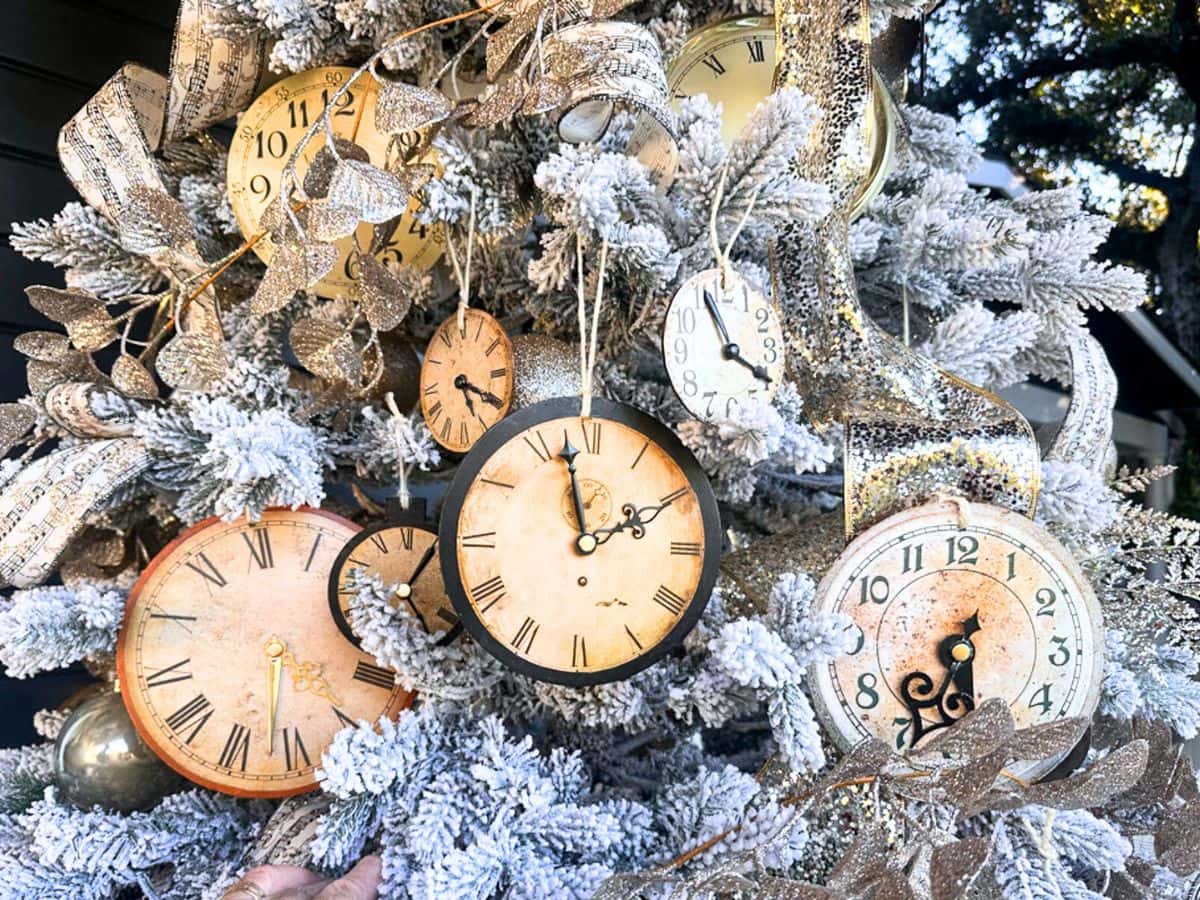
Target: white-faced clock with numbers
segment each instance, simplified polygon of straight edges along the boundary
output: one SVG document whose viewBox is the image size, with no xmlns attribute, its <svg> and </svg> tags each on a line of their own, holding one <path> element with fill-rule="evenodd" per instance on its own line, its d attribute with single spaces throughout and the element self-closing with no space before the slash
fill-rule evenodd
<svg viewBox="0 0 1200 900">
<path fill-rule="evenodd" d="M 900 751 L 908 751 L 989 698 L 1005 699 L 1019 728 L 1067 717 L 1090 717 L 1096 708 L 1103 671 L 1103 632 L 1099 605 L 1087 580 L 1065 547 L 1026 517 L 994 506 L 945 501 L 927 504 L 893 516 L 870 528 L 846 549 L 818 587 L 818 611 L 846 615 L 854 636 L 849 652 L 808 673 L 819 715 L 840 745 L 848 748 L 868 737 L 879 738 Z M 1008 770 L 1025 779 L 1045 774 L 1058 760 L 1022 761 Z"/>
</svg>

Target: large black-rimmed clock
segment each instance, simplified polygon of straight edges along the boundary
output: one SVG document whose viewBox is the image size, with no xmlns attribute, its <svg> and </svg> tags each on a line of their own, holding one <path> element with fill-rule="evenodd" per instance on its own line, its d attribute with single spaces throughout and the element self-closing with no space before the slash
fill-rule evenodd
<svg viewBox="0 0 1200 900">
<path fill-rule="evenodd" d="M 567 685 L 586 685 L 623 679 L 649 666 L 678 645 L 700 618 L 717 576 L 722 536 L 719 512 L 710 484 L 693 456 L 664 424 L 629 406 L 594 399 L 589 418 L 581 418 L 579 397 L 550 399 L 515 413 L 489 430 L 462 461 L 442 509 L 439 539 L 442 569 L 448 593 L 464 626 L 482 646 L 512 669 L 535 678 Z"/>
</svg>

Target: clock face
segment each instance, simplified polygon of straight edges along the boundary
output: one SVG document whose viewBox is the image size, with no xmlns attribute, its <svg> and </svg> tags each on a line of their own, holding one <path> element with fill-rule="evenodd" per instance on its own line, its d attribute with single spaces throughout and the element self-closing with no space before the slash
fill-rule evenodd
<svg viewBox="0 0 1200 900">
<path fill-rule="evenodd" d="M 448 592 L 465 626 L 482 645 L 511 668 L 536 678 L 576 686 L 625 678 L 653 663 L 678 644 L 698 620 L 716 579 L 722 533 L 716 502 L 705 476 L 689 452 L 665 426 L 629 406 L 594 399 L 590 418 L 581 420 L 579 398 L 557 398 L 523 409 L 487 433 L 463 461 L 444 505 L 440 528 L 442 567 Z"/>
<path fill-rule="evenodd" d="M 229 150 L 227 180 L 232 209 L 247 240 L 259 234 L 262 215 L 278 195 L 284 168 L 298 144 L 355 69 L 345 67 L 318 68 L 287 77 L 261 94 L 241 117 Z M 375 128 L 375 105 L 379 86 L 372 75 L 364 72 L 337 101 L 331 120 L 334 133 L 363 147 L 375 165 L 384 166 L 391 137 Z M 429 270 L 442 255 L 444 237 L 440 227 L 426 227 L 413 218 L 421 203 L 414 197 L 387 245 L 378 252 L 379 260 L 412 265 L 422 270 Z M 372 243 L 373 225 L 361 222 L 356 233 L 337 242 L 341 254 L 333 270 L 311 290 L 323 297 L 355 296 L 355 271 L 351 253 L 356 243 L 365 248 Z M 327 140 L 322 130 L 309 141 L 296 165 L 297 180 L 302 182 L 312 160 Z M 422 151 L 423 135 L 416 131 L 399 134 L 400 147 L 430 163 L 434 161 L 431 151 Z M 253 250 L 268 263 L 275 249 L 268 235 L 255 243 Z"/>
<path fill-rule="evenodd" d="M 669 305 L 663 333 L 663 353 L 671 383 L 687 409 L 699 419 L 710 420 L 735 416 L 739 407 L 754 400 L 769 401 L 784 377 L 784 351 L 780 323 L 769 301 L 743 278 L 728 272 L 722 286 L 719 270 L 704 270 L 685 282 Z"/>
<path fill-rule="evenodd" d="M 345 544 L 334 563 L 329 582 L 329 603 L 331 614 L 344 636 L 358 647 L 360 642 L 350 626 L 348 608 L 356 572 L 380 577 L 384 585 L 396 585 L 393 605 L 406 607 L 430 633 L 444 633 L 444 641 L 452 640 L 461 630 L 461 625 L 445 592 L 437 549 L 437 534 L 428 528 L 392 523 L 384 523 L 364 530 Z"/>
<path fill-rule="evenodd" d="M 124 702 L 140 734 L 163 760 L 192 781 L 212 789 L 241 796 L 272 797 L 298 793 L 316 788 L 315 768 L 335 733 L 356 721 L 394 715 L 411 702 L 411 696 L 394 684 L 394 675 L 346 641 L 331 617 L 325 597 L 329 574 L 338 551 L 359 529 L 352 523 L 321 510 L 268 510 L 259 522 L 208 520 L 185 532 L 156 557 L 132 589 L 118 643 L 117 662 Z"/>
<path fill-rule="evenodd" d="M 451 451 L 462 452 L 469 450 L 484 433 L 504 417 L 510 409 L 513 395 L 513 358 L 511 342 L 499 322 L 485 311 L 467 308 L 460 328 L 457 311 L 444 321 L 431 338 L 421 367 L 420 386 L 421 410 L 429 429 L 439 444 Z"/>
<path fill-rule="evenodd" d="M 1019 728 L 1071 716 L 1090 716 L 1096 707 L 1103 670 L 1102 622 L 1098 604 L 1085 577 L 1064 547 L 1024 516 L 984 504 L 967 504 L 964 524 L 954 503 L 933 503 L 892 516 L 865 532 L 843 553 L 818 588 L 818 609 L 849 616 L 856 640 L 850 652 L 828 664 L 814 667 L 809 676 L 822 719 L 845 748 L 872 735 L 904 751 L 987 699 L 1001 697 L 1008 703 Z M 1052 768 L 1054 760 L 1009 767 L 1019 777 L 1034 777 Z"/>
<path fill-rule="evenodd" d="M 700 28 L 690 36 L 668 67 L 667 81 L 676 110 L 683 99 L 703 94 L 722 108 L 722 136 L 726 146 L 730 146 L 745 127 L 757 106 L 772 93 L 777 62 L 777 46 L 773 17 L 747 16 L 733 18 Z M 881 188 L 891 169 L 895 138 L 894 114 L 882 81 L 876 75 L 874 83 L 874 106 L 868 120 L 868 142 L 872 148 L 871 176 L 854 201 L 850 215 L 857 216 Z M 656 180 L 668 185 L 673 181 L 678 163 L 676 147 L 653 124 L 648 116 L 642 116 L 631 138 L 629 150 L 656 173 Z"/>
</svg>

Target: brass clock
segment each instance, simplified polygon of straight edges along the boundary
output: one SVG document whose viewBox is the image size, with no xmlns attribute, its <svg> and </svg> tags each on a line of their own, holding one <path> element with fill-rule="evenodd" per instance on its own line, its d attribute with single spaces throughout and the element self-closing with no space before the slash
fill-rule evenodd
<svg viewBox="0 0 1200 900">
<path fill-rule="evenodd" d="M 467 452 L 482 435 L 508 413 L 513 399 L 513 354 L 511 341 L 499 322 L 483 310 L 468 308 L 464 313 L 461 324 L 457 312 L 448 317 L 437 329 L 428 344 L 420 372 L 420 400 L 423 417 L 432 434 L 440 445 L 454 452 Z"/>
<path fill-rule="evenodd" d="M 871 735 L 904 752 L 988 699 L 999 697 L 1007 702 L 1019 728 L 1072 716 L 1090 717 L 1096 708 L 1104 669 L 1103 627 L 1099 606 L 1088 581 L 1066 549 L 1026 517 L 991 505 L 935 502 L 894 515 L 861 534 L 838 559 L 818 587 L 817 610 L 848 616 L 855 639 L 849 653 L 808 673 L 820 718 L 845 749 Z M 1045 774 L 1058 760 L 1020 762 L 1009 770 L 1023 779 Z"/>
<path fill-rule="evenodd" d="M 722 534 L 716 501 L 709 483 L 692 455 L 666 426 L 630 406 L 594 399 L 589 418 L 581 418 L 578 397 L 550 399 L 520 410 L 488 431 L 463 460 L 443 506 L 439 535 L 446 588 L 465 627 L 482 646 L 514 670 L 539 679 L 570 685 L 592 684 L 625 678 L 652 664 L 677 646 L 699 619 L 717 576 Z"/>
<path fill-rule="evenodd" d="M 769 300 L 746 280 L 729 270 L 723 279 L 717 268 L 699 272 L 680 286 L 668 308 L 663 331 L 663 353 L 672 386 L 688 411 L 701 420 L 734 417 L 740 407 L 755 400 L 769 401 L 784 379 L 784 347 L 780 322 Z"/>
<path fill-rule="evenodd" d="M 280 797 L 314 789 L 320 756 L 337 732 L 347 725 L 394 715 L 413 699 L 395 683 L 394 675 L 346 641 L 329 614 L 325 590 L 336 555 L 359 527 L 328 512 L 305 509 L 266 511 L 259 522 L 207 520 L 183 533 L 154 558 L 131 591 L 118 641 L 117 664 L 123 700 L 141 736 L 168 765 L 199 785 L 238 796 Z"/>
<path fill-rule="evenodd" d="M 278 196 L 283 170 L 299 142 L 355 70 L 347 67 L 326 67 L 295 74 L 270 87 L 241 115 L 228 154 L 227 183 L 233 212 L 247 240 L 259 235 L 261 218 L 270 203 Z M 330 121 L 337 137 L 353 141 L 369 153 L 371 163 L 384 165 L 391 136 L 376 130 L 374 112 L 379 86 L 370 73 L 363 73 L 336 102 Z M 413 197 L 408 213 L 402 217 L 388 242 L 377 254 L 382 261 L 410 264 L 424 271 L 433 267 L 443 253 L 443 229 L 420 224 L 413 216 L 420 208 L 420 201 Z M 340 257 L 332 271 L 311 290 L 321 296 L 355 295 L 355 271 L 352 252 L 355 235 L 338 241 Z M 307 145 L 296 166 L 297 180 L 302 181 L 311 161 L 326 141 L 325 132 L 319 131 Z M 269 263 L 275 249 L 268 235 L 258 240 L 252 249 L 260 258 Z M 400 135 L 401 142 L 414 154 L 421 154 L 422 134 L 413 132 Z M 360 222 L 356 236 L 360 247 L 370 247 L 374 226 Z M 432 150 L 421 158 L 433 162 Z"/>
<path fill-rule="evenodd" d="M 714 104 L 720 104 L 723 112 L 722 135 L 727 146 L 731 144 L 749 120 L 755 108 L 772 92 L 777 61 L 774 21 L 771 17 L 746 16 L 729 19 L 700 28 L 690 36 L 668 67 L 667 81 L 676 108 L 682 99 L 703 94 Z M 881 188 L 893 165 L 897 127 L 894 107 L 882 80 L 874 74 L 874 103 L 868 123 L 872 160 L 868 179 L 861 187 L 851 209 L 851 217 L 858 217 Z M 673 144 L 647 121 L 640 121 L 632 138 L 631 148 L 655 173 L 661 183 L 668 184 L 673 180 L 678 162 Z"/>
<path fill-rule="evenodd" d="M 461 632 L 461 625 L 445 592 L 437 550 L 437 533 L 431 526 L 422 522 L 387 521 L 364 529 L 348 541 L 339 553 L 332 568 L 328 591 L 330 612 L 344 636 L 357 647 L 361 643 L 351 627 L 347 610 L 356 572 L 380 577 L 384 585 L 395 585 L 394 606 L 404 605 L 429 633 L 442 635 L 442 642 L 452 641 Z"/>
</svg>

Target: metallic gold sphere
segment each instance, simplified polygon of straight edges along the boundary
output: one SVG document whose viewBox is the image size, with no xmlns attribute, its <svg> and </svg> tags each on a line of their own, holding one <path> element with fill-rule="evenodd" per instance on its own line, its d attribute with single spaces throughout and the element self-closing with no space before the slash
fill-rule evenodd
<svg viewBox="0 0 1200 900">
<path fill-rule="evenodd" d="M 579 353 L 578 346 L 538 333 L 518 335 L 512 339 L 514 396 L 512 407 L 514 411 L 554 397 L 579 396 L 581 382 Z"/>
<path fill-rule="evenodd" d="M 183 780 L 157 757 L 139 736 L 118 693 L 106 693 L 83 702 L 65 721 L 56 742 L 54 759 L 55 777 L 62 797 L 79 808 L 88 809 L 96 805 L 110 811 L 128 812 L 150 808 L 167 794 L 185 787 Z"/>
</svg>

